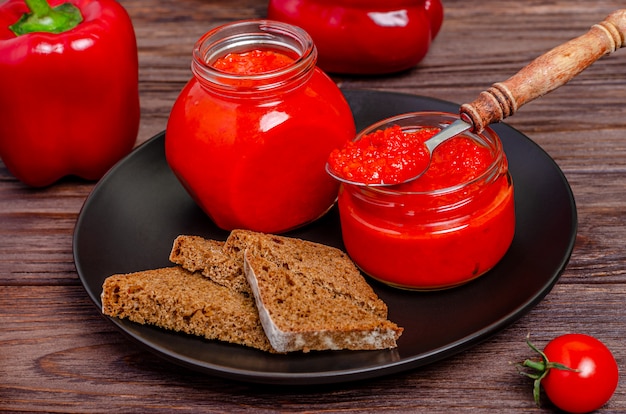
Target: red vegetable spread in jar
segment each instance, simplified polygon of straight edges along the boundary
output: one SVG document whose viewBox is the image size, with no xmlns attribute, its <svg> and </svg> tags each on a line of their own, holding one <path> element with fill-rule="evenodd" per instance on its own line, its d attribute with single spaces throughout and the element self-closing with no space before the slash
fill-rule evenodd
<svg viewBox="0 0 626 414">
<path fill-rule="evenodd" d="M 432 155 L 430 164 L 422 176 L 417 180 L 405 184 L 397 188 L 403 191 L 433 191 L 439 189 L 452 187 L 456 185 L 467 183 L 479 176 L 485 171 L 494 160 L 494 156 L 488 148 L 465 136 L 458 136 L 437 146 Z M 424 137 L 428 139 L 437 133 L 439 129 L 428 129 L 428 134 Z"/>
<path fill-rule="evenodd" d="M 378 184 L 382 183 L 393 184 L 401 183 L 419 174 L 428 167 L 430 156 L 429 152 L 423 142 L 436 133 L 436 129 L 425 129 L 415 132 L 403 132 L 399 125 L 382 130 L 379 130 L 364 136 L 357 141 L 351 141 L 341 149 L 334 149 L 328 160 L 330 168 L 336 175 L 349 181 L 368 184 Z"/>
<path fill-rule="evenodd" d="M 212 65 L 214 68 L 228 73 L 244 75 L 257 74 L 273 71 L 287 66 L 293 62 L 292 58 L 284 54 L 269 50 L 253 50 L 243 53 L 230 53 L 216 60 Z"/>
<path fill-rule="evenodd" d="M 513 187 L 506 160 L 500 141 L 491 129 L 478 136 L 469 134 L 446 141 L 434 150 L 429 169 L 418 180 L 391 187 L 368 187 L 343 184 L 338 199 L 344 244 L 350 256 L 365 273 L 382 282 L 402 288 L 423 290 L 447 288 L 465 283 L 487 272 L 504 256 L 513 239 L 515 223 Z M 438 130 L 430 128 L 449 115 L 438 113 L 416 113 L 402 120 L 408 123 L 425 126 L 425 140 Z"/>
<path fill-rule="evenodd" d="M 334 82 L 315 66 L 315 48 L 303 30 L 282 23 L 263 21 L 247 21 L 218 28 L 204 36 L 195 47 L 192 68 L 195 75 L 183 89 L 172 110 L 166 132 L 166 157 L 173 171 L 197 203 L 221 229 L 243 228 L 270 233 L 284 232 L 315 220 L 326 212 L 336 200 L 339 184 L 327 175 L 324 168 L 329 152 L 354 138 L 355 128 L 350 108 Z M 268 33 L 269 40 L 259 39 L 259 33 Z M 242 46 L 234 47 L 232 42 L 240 42 Z"/>
</svg>

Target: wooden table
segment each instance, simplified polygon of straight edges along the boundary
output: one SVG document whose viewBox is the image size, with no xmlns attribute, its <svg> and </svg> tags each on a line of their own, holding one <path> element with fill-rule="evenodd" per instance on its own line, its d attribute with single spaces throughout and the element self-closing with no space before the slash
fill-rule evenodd
<svg viewBox="0 0 626 414">
<path fill-rule="evenodd" d="M 554 158 L 571 184 L 577 202 L 579 225 L 574 254 L 557 284 L 542 302 L 520 320 L 471 349 L 436 364 L 407 372 L 361 382 L 319 387 L 291 388 L 245 384 L 198 373 L 161 360 L 128 340 L 105 319 L 89 299 L 77 277 L 72 254 L 72 235 L 77 216 L 94 183 L 66 179 L 45 189 L 30 189 L 20 183 L 0 163 L 0 410 L 55 412 L 244 412 L 304 411 L 315 412 L 472 412 L 496 409 L 500 412 L 527 412 L 550 411 L 549 403 L 539 411 L 532 402 L 530 381 L 517 374 L 511 363 L 531 356 L 524 342 L 528 332 L 539 347 L 557 335 L 575 331 L 596 335 L 612 349 L 619 364 L 626 367 L 626 187 L 626 51 L 619 51 L 597 63 L 566 86 L 522 108 L 508 123 L 526 134 Z M 461 103 L 471 100 L 492 82 L 504 80 L 541 53 L 582 33 L 625 3 L 617 0 L 499 1 L 444 0 L 447 20 L 426 59 L 415 69 L 395 75 L 372 77 L 334 76 L 341 88 L 362 88 L 418 94 Z M 172 103 L 191 74 L 189 68 L 192 45 L 204 32 L 217 25 L 239 19 L 265 17 L 266 2 L 262 0 L 121 0 L 134 20 L 139 48 L 142 119 L 137 145 L 164 129 Z M 602 412 L 626 411 L 626 391 L 622 385 Z"/>
</svg>

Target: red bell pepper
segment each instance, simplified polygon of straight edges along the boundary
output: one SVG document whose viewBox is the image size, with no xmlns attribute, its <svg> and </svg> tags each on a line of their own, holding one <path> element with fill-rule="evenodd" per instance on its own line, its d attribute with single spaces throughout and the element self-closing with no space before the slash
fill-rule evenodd
<svg viewBox="0 0 626 414">
<path fill-rule="evenodd" d="M 137 137 L 140 116 L 138 86 L 138 60 L 136 39 L 131 20 L 125 9 L 114 0 L 72 0 L 59 6 L 62 0 L 25 0 L 6 0 L 0 7 L 0 156 L 10 172 L 25 184 L 36 187 L 50 185 L 65 176 L 73 175 L 89 180 L 99 179 L 109 168 L 132 149 Z"/>
<path fill-rule="evenodd" d="M 267 14 L 269 19 L 282 21 L 301 27 L 309 33 L 316 45 L 319 53 L 318 66 L 326 72 L 360 74 L 381 74 L 402 71 L 417 65 L 426 55 L 443 22 L 444 12 L 441 0 L 269 0 Z"/>
</svg>

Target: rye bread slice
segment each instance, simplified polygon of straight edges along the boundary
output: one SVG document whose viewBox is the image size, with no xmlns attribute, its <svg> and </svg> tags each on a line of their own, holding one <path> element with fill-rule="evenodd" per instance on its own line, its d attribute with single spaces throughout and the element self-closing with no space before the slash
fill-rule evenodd
<svg viewBox="0 0 626 414">
<path fill-rule="evenodd" d="M 260 323 L 256 306 L 253 298 L 220 285 L 197 273 L 192 273 L 178 266 L 110 276 L 105 280 L 101 296 L 103 313 L 109 316 L 128 319 L 134 322 L 153 325 L 166 329 L 251 347 L 266 351 L 274 352 Z"/>
<path fill-rule="evenodd" d="M 251 297 L 251 292 L 243 271 L 243 262 L 225 253 L 224 248 L 224 242 L 209 239 L 205 239 L 199 236 L 185 235 L 180 235 L 174 240 L 172 249 L 169 258 L 170 261 L 181 266 L 187 270 L 194 272 L 198 271 L 214 282 L 235 291 Z"/>
<path fill-rule="evenodd" d="M 346 253 L 334 247 L 300 239 L 255 232 L 246 230 L 233 230 L 223 246 L 223 250 L 243 266 L 243 254 L 247 251 L 250 256 L 258 256 L 294 273 L 304 274 L 313 283 L 317 286 L 338 295 L 375 314 L 382 318 L 386 318 L 388 310 L 386 305 L 376 294 Z"/>
<path fill-rule="evenodd" d="M 321 286 L 306 273 L 290 270 L 250 250 L 244 253 L 244 272 L 254 295 L 261 322 L 271 345 L 277 352 L 284 352 L 320 350 L 375 350 L 397 347 L 396 341 L 402 333 L 402 328 L 360 306 L 347 296 L 337 294 Z"/>
</svg>

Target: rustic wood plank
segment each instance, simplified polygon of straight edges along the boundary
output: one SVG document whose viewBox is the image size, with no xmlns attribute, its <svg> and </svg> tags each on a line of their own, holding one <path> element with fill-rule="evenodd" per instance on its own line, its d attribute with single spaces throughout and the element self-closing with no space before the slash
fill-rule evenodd
<svg viewBox="0 0 626 414">
<path fill-rule="evenodd" d="M 529 332 L 537 345 L 543 345 L 559 334 L 578 331 L 596 335 L 611 347 L 622 369 L 626 361 L 626 313 L 626 221 L 626 50 L 600 60 L 563 88 L 525 106 L 506 122 L 526 134 L 556 160 L 568 179 L 577 201 L 579 226 L 574 253 L 558 283 L 541 303 L 517 322 L 468 351 L 420 369 L 363 382 L 313 387 L 275 387 L 240 383 L 206 375 L 164 361 L 131 342 L 102 317 L 81 286 L 72 261 L 72 234 L 77 216 L 94 183 L 67 178 L 45 189 L 30 189 L 15 180 L 0 161 L 0 411 L 11 412 L 205 412 L 458 412 L 552 412 L 549 402 L 540 410 L 533 406 L 530 381 L 518 375 L 511 363 L 531 356 L 523 341 Z M 504 80 L 543 52 L 582 33 L 617 8 L 624 8 L 624 2 L 575 0 L 481 1 L 444 0 L 447 21 L 425 60 L 415 68 L 399 74 L 367 77 L 332 76 L 345 89 L 363 88 L 424 95 L 459 103 L 469 102 L 494 82 Z M 142 116 L 137 146 L 165 129 L 172 104 L 191 75 L 189 66 L 193 44 L 206 30 L 229 21 L 265 16 L 266 0 L 164 0 L 157 3 L 140 0 L 121 0 L 134 21 L 139 46 L 140 82 Z M 626 412 L 626 392 L 621 385 L 611 401 L 599 412 Z"/>
<path fill-rule="evenodd" d="M 96 412 L 105 407 L 112 412 L 153 407 L 163 410 L 185 409 L 194 405 L 209 410 L 235 412 L 250 408 L 265 409 L 337 411 L 424 409 L 433 412 L 468 411 L 474 409 L 514 409 L 533 410 L 529 382 L 517 374 L 512 364 L 533 355 L 523 342 L 530 331 L 534 342 L 544 344 L 554 336 L 570 331 L 582 331 L 599 336 L 619 355 L 626 346 L 621 339 L 625 317 L 621 314 L 606 318 L 626 300 L 626 290 L 612 285 L 561 284 L 533 311 L 519 322 L 475 348 L 439 363 L 403 374 L 351 384 L 296 388 L 244 384 L 202 374 L 167 363 L 131 343 L 102 318 L 80 287 L 56 287 L 16 286 L 3 289 L 13 300 L 0 306 L 4 319 L 3 326 L 1 366 L 10 363 L 15 369 L 3 373 L 0 396 L 10 397 L 9 410 L 29 409 L 34 404 L 45 404 L 49 410 L 68 412 Z M 626 408 L 619 396 L 610 405 L 611 409 Z M 600 305 L 594 300 L 598 295 L 607 298 Z M 499 395 L 496 401 L 485 397 L 491 394 Z M 547 325 L 546 314 L 552 315 Z"/>
</svg>

